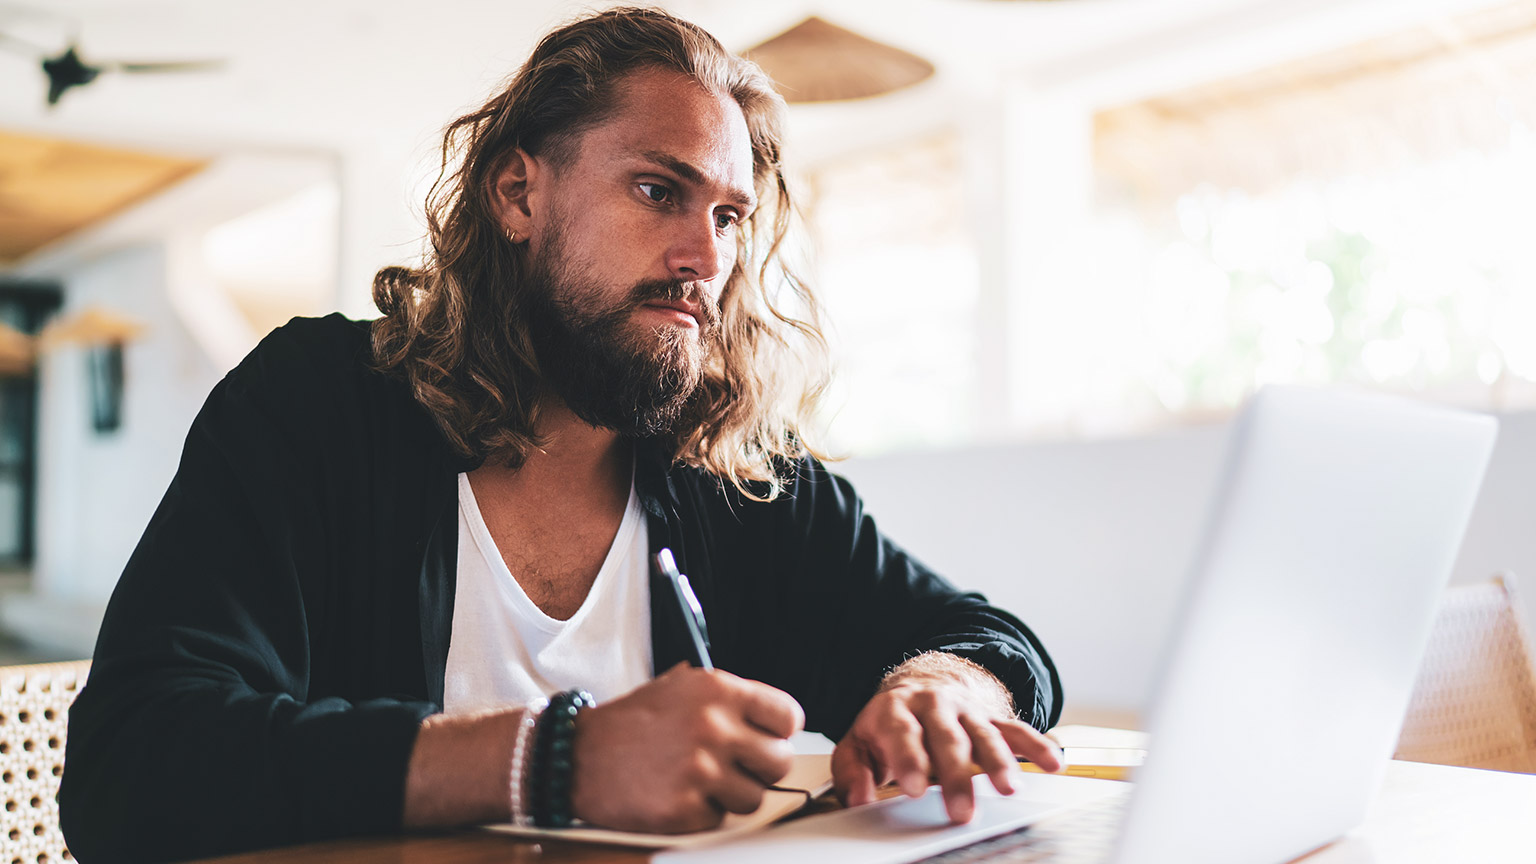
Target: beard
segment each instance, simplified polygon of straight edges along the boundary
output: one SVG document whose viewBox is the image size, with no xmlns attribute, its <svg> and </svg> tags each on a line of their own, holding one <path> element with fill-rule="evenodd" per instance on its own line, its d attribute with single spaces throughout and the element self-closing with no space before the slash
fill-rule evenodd
<svg viewBox="0 0 1536 864">
<path fill-rule="evenodd" d="M 721 316 L 717 303 L 693 283 L 674 280 L 649 280 L 638 283 L 616 302 L 606 297 L 612 293 L 564 262 L 562 238 L 556 233 L 532 263 L 524 302 L 532 342 L 544 380 L 579 418 L 593 427 L 610 429 L 626 437 L 651 437 L 671 431 L 701 381 L 704 365 L 718 337 Z M 673 325 L 645 326 L 634 321 L 635 312 L 647 302 L 688 298 L 698 305 L 700 318 L 697 334 Z"/>
</svg>

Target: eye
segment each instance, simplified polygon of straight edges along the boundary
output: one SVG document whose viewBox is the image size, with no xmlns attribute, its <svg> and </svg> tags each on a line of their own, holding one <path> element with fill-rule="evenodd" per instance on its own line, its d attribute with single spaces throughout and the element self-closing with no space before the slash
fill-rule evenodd
<svg viewBox="0 0 1536 864">
<path fill-rule="evenodd" d="M 739 214 L 734 211 L 722 211 L 716 215 L 717 229 L 723 232 L 736 226 L 740 220 Z"/>
<path fill-rule="evenodd" d="M 638 184 L 639 191 L 652 203 L 661 204 L 669 203 L 673 197 L 672 189 L 659 183 L 643 182 Z"/>
</svg>

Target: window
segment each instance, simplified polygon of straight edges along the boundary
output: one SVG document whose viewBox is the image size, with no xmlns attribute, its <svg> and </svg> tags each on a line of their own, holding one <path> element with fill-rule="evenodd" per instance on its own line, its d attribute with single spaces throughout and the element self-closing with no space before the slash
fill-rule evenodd
<svg viewBox="0 0 1536 864">
<path fill-rule="evenodd" d="M 978 258 L 970 235 L 958 135 L 946 134 L 905 143 L 819 167 L 809 178 L 807 220 L 814 247 L 814 283 L 824 303 L 836 373 L 827 400 L 831 444 L 835 452 L 864 454 L 892 448 L 951 444 L 973 436 L 978 416 L 979 389 L 976 329 L 980 314 Z"/>
<path fill-rule="evenodd" d="M 1235 405 L 1253 388 L 1269 382 L 1349 383 L 1403 391 L 1482 408 L 1502 409 L 1536 405 L 1536 266 L 1528 250 L 1536 229 L 1536 108 L 1525 83 L 1536 73 L 1536 8 L 1522 2 L 1460 18 L 1444 29 L 1413 31 L 1174 95 L 1100 112 L 1094 124 L 1100 242 L 1125 254 L 1098 272 L 1139 315 L 1139 324 L 1118 347 L 1122 404 L 1141 406 L 1143 417 L 1221 411 Z"/>
<path fill-rule="evenodd" d="M 29 567 L 34 553 L 34 531 L 36 470 L 37 386 L 30 336 L 38 332 L 45 319 L 60 307 L 61 295 L 58 287 L 0 281 L 0 568 L 15 569 Z"/>
</svg>

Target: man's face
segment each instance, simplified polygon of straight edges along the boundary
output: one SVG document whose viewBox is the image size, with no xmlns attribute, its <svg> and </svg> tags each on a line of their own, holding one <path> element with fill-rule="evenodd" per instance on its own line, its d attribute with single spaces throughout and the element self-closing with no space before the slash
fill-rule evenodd
<svg viewBox="0 0 1536 864">
<path fill-rule="evenodd" d="M 539 227 L 530 243 L 533 282 L 530 315 L 535 345 L 545 375 L 574 412 L 589 423 L 633 435 L 657 434 L 670 428 L 699 381 L 706 356 L 718 346 L 721 291 L 737 259 L 737 224 L 752 211 L 752 151 L 744 117 L 735 102 L 674 73 L 649 69 L 633 74 L 620 86 L 618 110 L 609 121 L 582 134 L 570 162 L 557 166 L 544 159 L 528 193 L 528 206 Z"/>
</svg>

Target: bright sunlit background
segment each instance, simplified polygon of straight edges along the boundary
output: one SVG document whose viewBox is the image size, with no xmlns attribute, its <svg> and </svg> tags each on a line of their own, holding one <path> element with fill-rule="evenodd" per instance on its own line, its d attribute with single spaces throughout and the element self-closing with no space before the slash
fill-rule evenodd
<svg viewBox="0 0 1536 864">
<path fill-rule="evenodd" d="M 1225 415 L 1263 383 L 1356 383 L 1492 411 L 1531 407 L 1536 394 L 1536 263 L 1529 251 L 1536 233 L 1536 105 L 1529 85 L 1536 68 L 1536 37 L 1530 4 L 1505 4 L 1446 17 L 1121 104 L 1065 87 L 1047 99 L 1025 80 L 1004 88 L 1001 104 L 1023 103 L 990 174 L 969 176 L 962 138 L 984 136 L 995 116 L 966 116 L 944 132 L 822 166 L 811 175 L 813 231 L 821 255 L 817 275 L 833 304 L 842 366 L 831 429 L 842 448 L 860 454 L 997 439 L 1123 435 Z M 986 291 L 984 251 L 1002 259 L 1004 290 Z M 1004 201 L 1010 172 L 1027 175 L 1018 197 Z M 1046 243 L 1030 231 L 1035 221 L 1059 220 Z M 1003 242 L 985 251 L 980 241 L 1003 221 Z M 989 347 L 1004 358 L 1001 374 L 986 375 Z M 930 411 L 909 412 L 914 393 Z M 1022 325 L 996 332 L 999 319 Z"/>
</svg>

